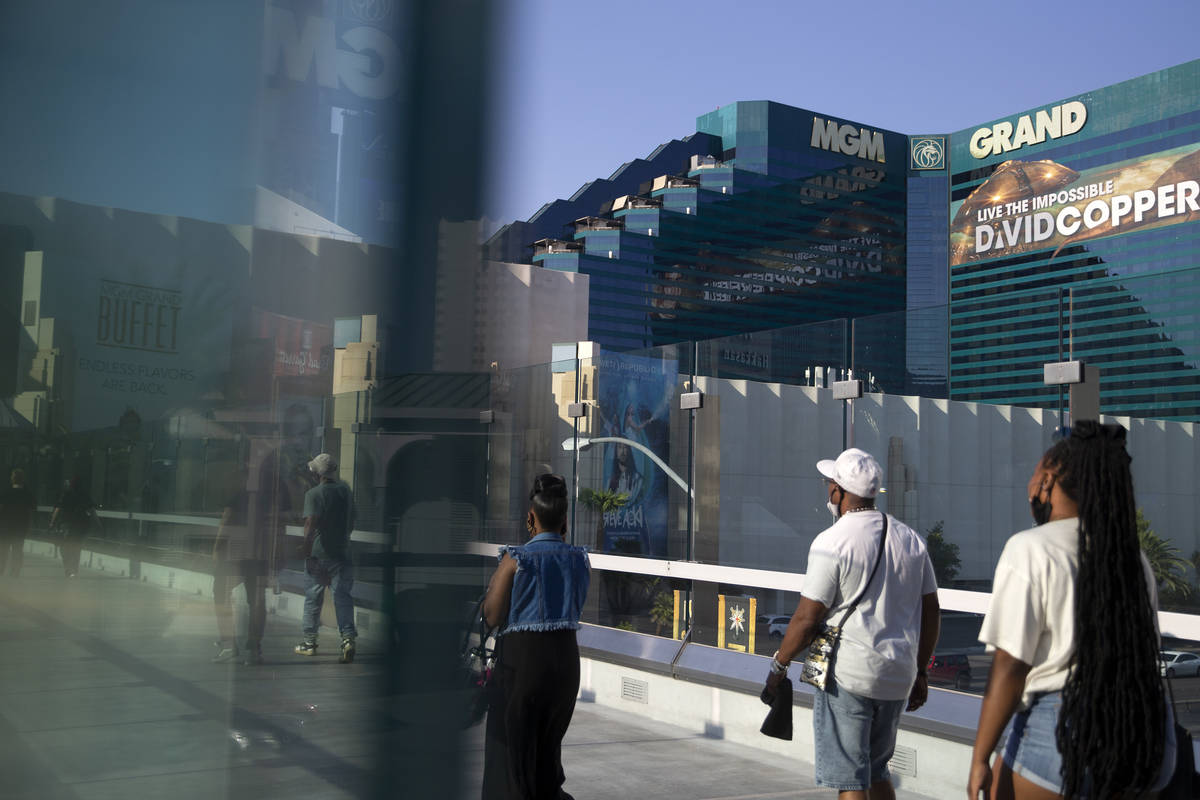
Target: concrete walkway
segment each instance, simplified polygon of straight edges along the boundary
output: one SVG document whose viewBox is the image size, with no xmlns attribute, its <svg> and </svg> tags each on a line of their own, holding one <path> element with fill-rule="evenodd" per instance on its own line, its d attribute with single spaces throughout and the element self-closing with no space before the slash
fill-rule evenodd
<svg viewBox="0 0 1200 800">
<path fill-rule="evenodd" d="M 76 800 L 271 798 L 321 798 L 418 797 L 400 781 L 380 786 L 380 763 L 412 739 L 422 720 L 404 713 L 408 703 L 384 703 L 377 697 L 384 667 L 365 639 L 355 664 L 337 664 L 333 633 L 322 636 L 331 651 L 310 659 L 290 653 L 299 635 L 295 621 L 270 618 L 264 647 L 267 663 L 256 667 L 210 663 L 215 627 L 210 599 L 86 570 L 77 579 L 65 579 L 57 562 L 28 555 L 21 578 L 0 577 L 0 797 Z M 628 800 L 635 797 L 706 799 L 832 797 L 835 793 L 816 789 L 802 758 L 784 759 L 593 704 L 580 704 L 563 751 L 568 789 L 580 800 Z M 441 797 L 477 798 L 482 759 L 482 728 L 467 731 Z M 919 796 L 901 791 L 906 800 Z"/>
<path fill-rule="evenodd" d="M 836 798 L 836 792 L 815 786 L 810 767 L 799 760 L 801 755 L 810 760 L 812 754 L 801 754 L 797 745 L 797 759 L 782 759 L 754 748 L 708 738 L 683 729 L 594 704 L 579 703 L 564 745 L 563 760 L 567 779 L 565 789 L 579 800 L 630 800 L 645 797 L 699 800 L 759 800 L 793 798 Z M 469 745 L 467 765 L 471 775 L 482 775 L 482 729 L 478 729 Z M 924 796 L 901 790 L 896 793 L 899 800 L 918 800 Z M 478 791 L 470 791 L 463 798 L 478 798 Z"/>
</svg>

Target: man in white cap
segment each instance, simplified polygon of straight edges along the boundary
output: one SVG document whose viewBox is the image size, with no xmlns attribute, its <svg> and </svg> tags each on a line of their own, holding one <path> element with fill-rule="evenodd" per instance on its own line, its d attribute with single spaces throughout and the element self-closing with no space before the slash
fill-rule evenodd
<svg viewBox="0 0 1200 800">
<path fill-rule="evenodd" d="M 354 527 L 355 513 L 352 492 L 348 485 L 336 478 L 337 464 L 330 454 L 322 453 L 309 462 L 308 467 L 319 479 L 319 483 L 305 494 L 303 515 L 305 519 L 303 554 L 306 558 L 307 586 L 302 620 L 304 639 L 294 649 L 298 655 L 316 656 L 321 613 L 326 585 L 332 586 L 336 620 L 342 639 L 340 657 L 342 664 L 353 661 L 356 649 L 356 633 L 352 595 L 353 571 L 350 553 L 350 535 Z"/>
<path fill-rule="evenodd" d="M 790 660 L 806 648 L 826 624 L 842 627 L 826 689 L 815 693 L 813 709 L 816 783 L 837 790 L 839 799 L 891 800 L 895 796 L 887 766 L 893 753 L 901 710 L 917 710 L 927 700 L 926 668 L 938 638 L 940 619 L 933 568 L 923 539 L 903 523 L 874 508 L 883 473 L 875 457 L 851 447 L 834 460 L 820 460 L 816 468 L 827 481 L 828 507 L 836 521 L 812 542 L 800 601 L 771 664 L 768 686 L 774 689 L 786 674 Z"/>
</svg>

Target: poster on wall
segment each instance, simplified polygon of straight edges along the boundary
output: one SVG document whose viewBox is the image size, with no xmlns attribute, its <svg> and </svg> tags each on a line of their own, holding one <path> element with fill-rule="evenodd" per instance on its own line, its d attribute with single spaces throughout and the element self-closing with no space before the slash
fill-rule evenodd
<svg viewBox="0 0 1200 800">
<path fill-rule="evenodd" d="M 304 377 L 323 378 L 326 385 L 331 381 L 333 353 L 333 330 L 332 326 L 254 308 L 254 328 L 260 338 L 272 340 L 275 344 L 272 374 L 277 377 Z M 328 392 L 328 386 L 321 386 L 322 393 Z"/>
<path fill-rule="evenodd" d="M 595 435 L 624 440 L 604 443 L 601 489 L 627 495 L 621 508 L 604 513 L 602 550 L 610 552 L 667 556 L 668 501 L 668 476 L 647 453 L 652 453 L 665 463 L 669 461 L 669 436 L 670 404 L 677 385 L 678 365 L 676 361 L 613 353 L 604 353 L 593 361 L 597 370 L 597 418 L 600 426 Z"/>
<path fill-rule="evenodd" d="M 40 284 L 45 316 L 55 323 L 52 343 L 64 356 L 65 382 L 59 396 L 69 410 L 62 421 L 67 430 L 85 430 L 115 426 L 122 415 L 131 411 L 146 421 L 188 408 L 202 408 L 218 392 L 230 361 L 232 287 L 219 280 L 211 280 L 202 270 L 188 270 L 176 265 L 119 265 L 115 263 L 84 263 L 48 254 Z M 38 278 L 30 274 L 27 282 Z"/>
<path fill-rule="evenodd" d="M 1137 158 L 1080 171 L 1050 160 L 1004 162 L 964 200 L 951 205 L 952 222 L 950 235 L 951 267 L 981 260 L 1049 249 L 1056 253 L 1067 246 L 1122 233 L 1152 229 L 1187 221 L 1200 220 L 1200 145 L 1192 144 Z"/>
</svg>

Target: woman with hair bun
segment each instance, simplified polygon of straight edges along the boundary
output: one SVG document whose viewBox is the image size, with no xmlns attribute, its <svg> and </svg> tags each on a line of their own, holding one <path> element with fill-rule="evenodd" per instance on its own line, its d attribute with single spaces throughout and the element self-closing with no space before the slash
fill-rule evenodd
<svg viewBox="0 0 1200 800">
<path fill-rule="evenodd" d="M 979 637 L 995 654 L 981 709 L 968 786 L 968 797 L 1011 798 L 1135 798 L 1160 790 L 1173 774 L 1175 745 L 1172 716 L 1160 678 L 1156 583 L 1140 548 L 1136 528 L 1136 506 L 1124 427 L 1083 420 L 1043 455 L 1027 487 L 1035 528 L 1015 534 L 1006 544 L 997 564 L 992 597 Z M 1013 727 L 993 773 L 988 761 L 1014 711 Z"/>
<path fill-rule="evenodd" d="M 590 579 L 590 566 L 585 548 L 566 544 L 568 498 L 566 482 L 560 475 L 542 474 L 535 479 L 525 524 L 530 536 L 527 544 L 502 548 L 499 563 L 484 600 L 484 614 L 490 626 L 498 626 L 495 669 L 486 730 L 483 800 L 558 800 L 571 797 L 561 789 L 565 780 L 561 764 L 561 743 L 572 717 L 580 678 L 579 653 L 576 634 Z"/>
</svg>

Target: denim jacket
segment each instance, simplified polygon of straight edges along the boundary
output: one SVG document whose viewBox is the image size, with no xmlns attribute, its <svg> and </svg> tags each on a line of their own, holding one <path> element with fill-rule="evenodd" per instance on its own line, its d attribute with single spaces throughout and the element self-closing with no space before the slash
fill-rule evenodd
<svg viewBox="0 0 1200 800">
<path fill-rule="evenodd" d="M 529 631 L 540 632 L 580 628 L 579 620 L 590 582 L 590 565 L 586 550 L 582 547 L 567 545 L 557 534 L 546 532 L 533 537 L 526 545 L 502 547 L 501 558 L 506 551 L 518 563 L 513 583 L 508 621 L 503 632 Z"/>
</svg>

